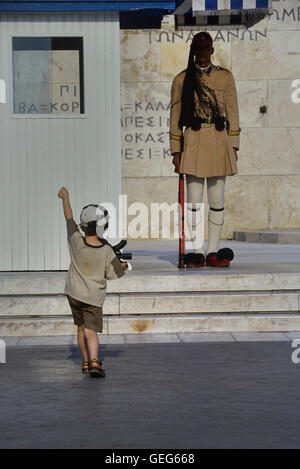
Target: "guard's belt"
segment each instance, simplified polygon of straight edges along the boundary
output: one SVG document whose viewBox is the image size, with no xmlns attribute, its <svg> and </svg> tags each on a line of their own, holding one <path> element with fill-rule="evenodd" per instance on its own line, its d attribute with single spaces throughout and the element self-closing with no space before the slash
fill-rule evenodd
<svg viewBox="0 0 300 469">
<path fill-rule="evenodd" d="M 191 125 L 192 130 L 199 130 L 201 127 L 201 123 L 213 124 L 214 122 L 216 130 L 222 130 L 225 128 L 225 124 L 226 118 L 225 116 L 218 116 L 220 117 L 210 118 L 193 117 Z"/>
</svg>

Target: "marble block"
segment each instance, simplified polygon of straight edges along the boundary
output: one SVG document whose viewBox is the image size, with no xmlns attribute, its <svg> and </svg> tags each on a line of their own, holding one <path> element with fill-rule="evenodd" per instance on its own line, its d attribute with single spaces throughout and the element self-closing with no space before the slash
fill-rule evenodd
<svg viewBox="0 0 300 469">
<path fill-rule="evenodd" d="M 212 315 L 216 313 L 243 313 L 269 312 L 273 313 L 286 312 L 298 312 L 298 294 L 283 294 L 277 293 L 275 294 L 269 293 L 254 293 L 226 294 L 208 295 L 191 293 L 185 294 L 137 295 L 120 297 L 120 315 L 137 314 L 152 314 L 205 313 Z"/>
<path fill-rule="evenodd" d="M 257 41 L 234 41 L 232 44 L 232 70 L 236 79 L 278 79 L 297 78 L 299 74 L 300 62 L 299 46 L 300 38 L 300 30 L 292 30 L 290 31 L 268 31 L 267 36 Z"/>
<path fill-rule="evenodd" d="M 275 80 L 268 80 L 268 110 L 270 127 L 277 127 L 282 128 L 291 127 L 291 128 L 300 126 L 300 73 L 294 78 L 298 80 L 291 79 Z M 297 149 L 299 153 L 299 144 L 298 142 Z M 297 132 L 299 135 L 299 131 L 297 128 Z M 300 162 L 299 167 L 300 169 Z"/>
<path fill-rule="evenodd" d="M 234 230 L 241 229 L 252 229 L 256 228 L 264 229 L 268 228 L 268 209 L 269 195 L 268 178 L 265 176 L 244 176 L 237 175 L 227 178 L 225 189 L 225 202 L 224 225 L 222 233 L 223 238 L 231 238 Z"/>
<path fill-rule="evenodd" d="M 299 4 L 297 0 L 278 0 L 272 2 L 273 10 L 273 14 L 269 16 L 269 21 L 267 21 L 268 29 L 269 31 L 273 31 L 284 30 L 287 32 L 291 30 L 300 30 L 299 25 L 300 15 Z"/>
<path fill-rule="evenodd" d="M 128 145 L 123 142 L 122 145 L 122 174 L 123 178 L 129 178 L 133 181 L 135 177 L 142 177 L 147 178 L 150 183 L 150 177 L 160 177 L 162 174 L 162 167 L 161 148 L 157 146 L 153 147 L 153 145 L 142 145 L 139 147 L 135 145 Z M 149 158 L 149 154 L 158 156 Z"/>
<path fill-rule="evenodd" d="M 147 32 L 135 31 L 128 31 L 124 30 L 120 32 L 120 54 L 121 60 L 120 64 L 121 68 L 121 82 L 135 81 L 139 82 L 143 81 L 147 82 L 152 81 L 159 81 L 160 77 L 159 48 L 159 44 L 149 44 L 149 35 Z"/>
<path fill-rule="evenodd" d="M 62 295 L 50 296 L 52 297 L 40 296 L 25 297 L 19 296 L 8 298 L 2 297 L 0 301 L 0 317 L 6 318 L 13 316 L 41 316 L 56 316 L 58 317 L 63 315 L 72 317 L 71 309 L 66 296 Z M 119 314 L 119 299 L 117 295 L 111 294 L 106 297 L 103 309 L 103 314 Z"/>
<path fill-rule="evenodd" d="M 140 238 L 150 237 L 151 231 L 151 220 L 150 216 L 151 212 L 151 203 L 166 203 L 170 205 L 177 202 L 177 190 L 176 180 L 173 178 L 164 177 L 158 178 L 153 177 L 151 178 L 123 178 L 123 193 L 128 195 L 128 207 L 132 206 L 132 215 L 128 215 L 128 233 L 130 238 L 130 234 L 134 228 L 135 221 L 140 215 L 140 211 L 137 205 L 136 214 L 134 213 L 135 209 L 134 202 L 143 202 L 145 205 L 145 216 L 148 212 L 148 217 L 141 216 L 141 220 L 142 226 L 136 228 L 136 232 L 141 234 Z M 159 232 L 159 226 L 161 226 L 161 217 L 152 217 L 153 229 L 155 232 Z M 174 225 L 171 218 L 170 233 L 172 233 L 172 225 Z"/>
<path fill-rule="evenodd" d="M 270 183 L 269 218 L 269 228 L 272 229 L 294 228 L 300 226 L 300 174 L 296 175 L 274 176 L 270 179 L 269 185 Z"/>
<path fill-rule="evenodd" d="M 238 153 L 239 157 L 237 165 L 240 176 L 252 175 L 256 176 L 267 175 L 287 175 L 300 173 L 300 134 L 297 127 L 293 128 L 263 128 L 250 127 L 242 129 L 240 141 L 240 149 Z"/>
<path fill-rule="evenodd" d="M 246 332 L 251 331 L 255 332 L 280 331 L 300 331 L 300 317 L 295 315 L 268 315 L 264 314 L 258 315 L 218 315 L 210 316 L 200 315 L 187 317 L 179 315 L 173 316 L 165 316 L 158 318 L 137 318 L 129 317 L 119 318 L 115 317 L 108 320 L 108 333 L 113 334 L 144 333 L 176 333 L 199 332 Z"/>
<path fill-rule="evenodd" d="M 248 127 L 267 127 L 269 124 L 269 111 L 265 114 L 260 112 L 260 107 L 267 104 L 267 82 L 264 80 L 236 80 L 240 120 L 240 127 L 242 128 L 242 132 L 241 136 Z"/>
</svg>

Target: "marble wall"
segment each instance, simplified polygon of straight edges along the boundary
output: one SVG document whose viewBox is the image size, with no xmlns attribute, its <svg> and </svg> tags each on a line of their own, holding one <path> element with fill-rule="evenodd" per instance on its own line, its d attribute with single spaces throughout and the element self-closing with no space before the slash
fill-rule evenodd
<svg viewBox="0 0 300 469">
<path fill-rule="evenodd" d="M 209 31 L 214 39 L 215 53 L 212 57 L 212 62 L 230 69 L 235 77 L 239 101 L 241 134 L 238 167 L 239 174 L 227 177 L 225 197 L 225 220 L 222 239 L 231 238 L 234 230 L 300 228 L 300 106 L 300 72 L 300 2 L 296 0 L 273 1 L 274 14 L 246 31 Z M 173 77 L 186 67 L 190 44 L 193 36 L 192 31 L 174 32 L 173 17 L 167 16 L 161 30 L 145 31 L 121 30 L 121 77 L 123 193 L 128 195 L 128 203 L 140 201 L 148 205 L 152 202 L 166 202 L 170 203 L 177 202 L 178 176 L 174 174 L 169 147 L 168 137 L 170 89 Z M 268 112 L 260 113 L 260 106 L 266 106 Z"/>
</svg>

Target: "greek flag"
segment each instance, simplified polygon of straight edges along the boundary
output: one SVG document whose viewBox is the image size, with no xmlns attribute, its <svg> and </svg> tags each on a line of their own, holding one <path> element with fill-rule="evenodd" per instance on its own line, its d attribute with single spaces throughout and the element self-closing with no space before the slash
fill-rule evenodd
<svg viewBox="0 0 300 469">
<path fill-rule="evenodd" d="M 175 22 L 177 29 L 199 29 L 204 27 L 207 29 L 232 29 L 236 28 L 247 29 L 264 18 L 268 15 L 273 14 L 272 0 L 178 0 L 177 7 L 173 14 L 175 15 Z"/>
</svg>

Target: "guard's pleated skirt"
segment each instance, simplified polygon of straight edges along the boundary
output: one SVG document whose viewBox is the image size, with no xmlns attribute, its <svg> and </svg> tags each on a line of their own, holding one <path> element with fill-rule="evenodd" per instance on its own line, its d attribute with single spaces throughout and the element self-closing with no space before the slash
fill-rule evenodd
<svg viewBox="0 0 300 469">
<path fill-rule="evenodd" d="M 202 127 L 198 130 L 192 130 L 189 126 L 184 133 L 184 148 L 181 159 L 180 168 L 180 172 L 184 174 L 191 174 L 198 177 L 208 177 L 230 175 L 238 174 L 235 152 L 232 147 L 231 141 L 226 129 L 218 132 L 213 123 L 210 127 Z"/>
</svg>

